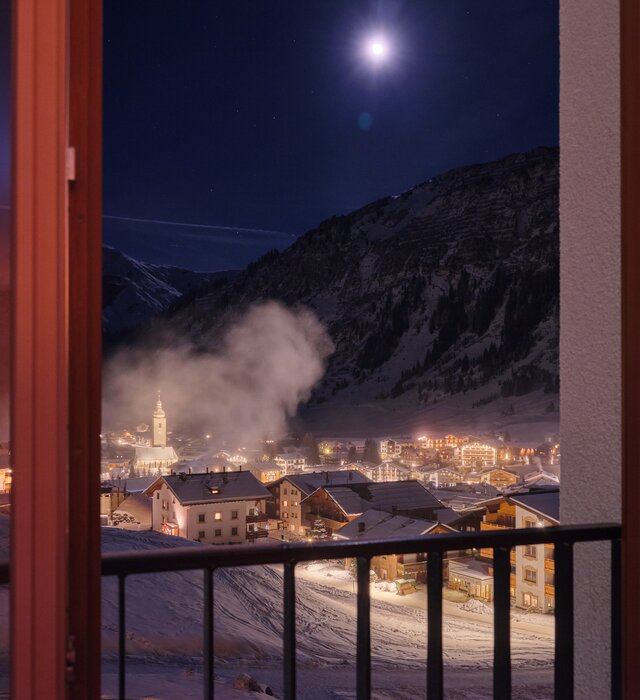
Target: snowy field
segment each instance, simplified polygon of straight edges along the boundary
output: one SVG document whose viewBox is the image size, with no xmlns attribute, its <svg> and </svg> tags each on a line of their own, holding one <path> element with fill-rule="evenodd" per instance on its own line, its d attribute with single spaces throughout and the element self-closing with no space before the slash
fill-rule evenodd
<svg viewBox="0 0 640 700">
<path fill-rule="evenodd" d="M 127 697 L 166 700 L 202 697 L 202 615 L 203 577 L 201 571 L 129 577 L 127 581 Z M 233 679 L 246 672 L 281 696 L 282 656 L 282 575 L 278 566 L 216 571 L 215 582 L 215 665 L 217 698 L 259 698 L 262 694 L 232 689 Z M 307 700 L 350 700 L 355 697 L 355 616 L 356 600 L 350 575 L 335 564 L 312 565 L 297 569 L 297 625 L 298 697 Z M 426 684 L 426 616 L 424 588 L 405 598 L 372 585 L 371 619 L 374 697 L 384 700 L 424 697 Z M 450 700 L 483 700 L 491 697 L 493 639 L 491 607 L 483 604 L 445 601 L 443 626 L 446 698 Z M 514 614 L 512 636 L 514 699 L 541 700 L 552 697 L 553 619 L 545 616 Z M 103 641 L 103 698 L 115 698 L 117 688 L 117 600 L 115 579 L 104 579 L 102 619 Z M 103 546 L 105 551 L 204 545 L 154 534 L 103 529 Z M 6 589 L 0 592 L 0 630 L 6 630 Z M 6 658 L 7 636 L 0 631 L 1 654 Z M 0 556 L 4 556 L 3 538 L 0 530 Z"/>
</svg>

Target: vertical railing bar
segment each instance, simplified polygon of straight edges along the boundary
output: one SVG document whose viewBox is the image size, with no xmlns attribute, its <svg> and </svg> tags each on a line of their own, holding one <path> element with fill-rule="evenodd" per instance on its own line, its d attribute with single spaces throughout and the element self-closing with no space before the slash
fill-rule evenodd
<svg viewBox="0 0 640 700">
<path fill-rule="evenodd" d="M 493 551 L 494 571 L 494 658 L 493 681 L 493 700 L 511 700 L 511 669 L 510 646 L 510 576 L 511 572 L 510 555 L 511 547 L 494 547 Z"/>
<path fill-rule="evenodd" d="M 295 580 L 295 562 L 289 561 L 284 564 L 284 679 L 284 700 L 295 700 L 296 696 L 296 607 Z"/>
<path fill-rule="evenodd" d="M 614 538 L 611 542 L 611 700 L 620 700 L 622 696 L 622 624 L 621 601 L 622 592 L 621 573 L 621 541 Z"/>
<path fill-rule="evenodd" d="M 573 628 L 574 617 L 573 584 L 573 543 L 564 542 L 555 545 L 554 551 L 555 569 L 554 581 L 555 589 L 555 650 L 554 673 L 554 700 L 572 700 L 574 696 L 574 651 Z"/>
<path fill-rule="evenodd" d="M 207 568 L 203 570 L 204 578 L 204 583 L 203 592 L 204 598 L 203 613 L 204 617 L 203 622 L 203 630 L 204 642 L 203 646 L 204 662 L 203 674 L 204 678 L 204 696 L 205 700 L 213 700 L 214 696 L 214 628 L 213 630 L 214 601 L 213 597 L 214 593 L 214 568 Z"/>
<path fill-rule="evenodd" d="M 119 700 L 126 700 L 126 667 L 125 663 L 126 645 L 126 612 L 125 607 L 126 603 L 125 592 L 125 574 L 119 574 L 118 579 L 118 689 L 118 694 Z"/>
<path fill-rule="evenodd" d="M 443 656 L 442 633 L 442 553 L 433 551 L 428 554 L 427 565 L 427 598 L 428 602 L 427 615 L 428 629 L 427 652 L 427 700 L 443 700 Z"/>
<path fill-rule="evenodd" d="M 357 700 L 370 700 L 371 694 L 371 651 L 370 628 L 370 561 L 368 557 L 357 557 L 357 627 L 356 696 Z"/>
</svg>

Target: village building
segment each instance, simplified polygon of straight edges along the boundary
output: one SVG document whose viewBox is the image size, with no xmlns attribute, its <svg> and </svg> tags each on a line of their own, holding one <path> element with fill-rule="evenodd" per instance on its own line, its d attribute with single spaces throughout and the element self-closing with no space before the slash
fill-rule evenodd
<svg viewBox="0 0 640 700">
<path fill-rule="evenodd" d="M 416 480 L 378 483 L 346 483 L 342 485 L 322 485 L 302 501 L 303 521 L 308 529 L 317 518 L 322 519 L 327 530 L 331 534 L 369 509 L 375 509 L 398 515 L 427 520 L 440 521 L 439 514 L 450 520 L 451 513 L 422 483 Z"/>
<path fill-rule="evenodd" d="M 138 531 L 151 530 L 152 526 L 152 499 L 147 495 L 140 493 L 131 493 L 124 499 L 112 513 L 110 521 L 111 526 L 123 529 Z"/>
<path fill-rule="evenodd" d="M 303 470 L 307 465 L 306 456 L 300 452 L 287 452 L 285 453 L 277 454 L 273 460 L 279 467 L 283 475 L 294 474 Z"/>
<path fill-rule="evenodd" d="M 497 455 L 497 449 L 491 446 L 477 441 L 473 441 L 456 448 L 456 455 L 459 459 L 462 466 L 470 468 L 481 468 L 492 467 L 496 465 Z"/>
<path fill-rule="evenodd" d="M 488 483 L 500 490 L 504 490 L 516 486 L 520 481 L 519 477 L 512 472 L 503 468 L 494 468 L 480 473 L 479 480 L 482 483 Z"/>
<path fill-rule="evenodd" d="M 490 567 L 482 562 L 467 557 L 466 559 L 458 561 L 449 560 L 448 565 L 448 578 L 447 587 L 453 590 L 457 590 L 467 594 L 470 597 L 478 598 L 487 601 L 493 601 L 493 575 L 490 571 Z"/>
<path fill-rule="evenodd" d="M 268 535 L 265 505 L 271 494 L 249 471 L 161 476 L 145 493 L 152 498 L 152 529 L 165 534 L 178 536 L 211 544 L 231 544 L 249 542 Z"/>
<path fill-rule="evenodd" d="M 258 462 L 247 463 L 245 469 L 251 473 L 262 483 L 269 483 L 277 480 L 283 475 L 281 467 L 273 461 L 256 461 Z"/>
<path fill-rule="evenodd" d="M 455 531 L 452 527 L 433 521 L 410 518 L 371 508 L 341 527 L 334 534 L 334 539 L 405 539 L 430 534 L 436 534 Z M 426 582 L 426 555 L 422 553 L 397 555 L 384 555 L 371 558 L 370 566 L 378 578 L 391 581 L 398 579 L 412 580 L 422 583 Z M 349 567 L 349 559 L 344 564 Z"/>
<path fill-rule="evenodd" d="M 277 529 L 299 536 L 305 536 L 312 525 L 303 520 L 302 500 L 318 489 L 321 485 L 352 483 L 365 483 L 371 481 L 358 470 L 324 471 L 284 476 L 267 486 L 274 500 L 267 504 L 267 511 L 271 519 L 275 521 Z"/>
<path fill-rule="evenodd" d="M 525 485 L 528 487 L 558 487 L 560 483 L 560 479 L 559 475 L 543 469 L 541 469 L 525 474 L 524 479 Z"/>
<path fill-rule="evenodd" d="M 442 468 L 435 469 L 427 473 L 427 481 L 433 484 L 437 488 L 449 487 L 464 482 L 464 476 L 455 469 L 447 467 L 440 467 Z"/>
<path fill-rule="evenodd" d="M 543 612 L 552 611 L 555 607 L 555 593 L 554 576 L 555 566 L 553 545 L 530 545 L 512 549 L 511 554 L 512 569 L 510 590 L 512 600 L 517 607 Z M 527 492 L 507 494 L 484 503 L 485 514 L 481 526 L 481 530 L 535 527 L 545 527 L 559 524 L 559 488 L 549 489 L 532 489 Z M 480 549 L 479 557 L 486 562 L 492 562 L 493 553 L 492 549 Z"/>
<path fill-rule="evenodd" d="M 357 469 L 374 482 L 383 482 L 409 480 L 413 477 L 413 470 L 400 462 L 392 460 L 385 460 L 379 464 L 373 465 L 366 463 L 358 463 L 351 465 L 353 469 Z"/>
</svg>

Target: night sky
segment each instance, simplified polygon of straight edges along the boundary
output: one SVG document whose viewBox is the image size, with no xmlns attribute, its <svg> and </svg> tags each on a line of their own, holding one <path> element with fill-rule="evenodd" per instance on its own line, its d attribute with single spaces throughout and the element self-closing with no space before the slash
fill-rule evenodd
<svg viewBox="0 0 640 700">
<path fill-rule="evenodd" d="M 558 0 L 190 0 L 108 0 L 105 4 L 105 183 L 104 187 L 105 241 L 140 259 L 202 270 L 240 268 L 270 248 L 288 246 L 296 236 L 332 215 L 346 213 L 377 198 L 399 192 L 455 166 L 490 160 L 511 152 L 558 143 Z M 382 35 L 389 47 L 388 59 L 375 63 L 363 50 L 373 35 Z M 153 221 L 198 224 L 190 227 Z"/>
</svg>

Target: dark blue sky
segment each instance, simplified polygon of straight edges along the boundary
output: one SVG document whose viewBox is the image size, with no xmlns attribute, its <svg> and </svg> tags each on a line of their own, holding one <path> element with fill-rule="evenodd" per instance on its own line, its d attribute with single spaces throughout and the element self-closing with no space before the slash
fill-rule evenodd
<svg viewBox="0 0 640 700">
<path fill-rule="evenodd" d="M 401 191 L 450 168 L 537 146 L 558 144 L 558 0 L 191 0 L 110 0 L 105 3 L 105 213 L 116 218 L 105 219 L 105 241 L 143 259 L 206 270 L 242 266 L 271 247 L 284 247 L 296 236 L 333 214 L 345 213 L 379 197 Z M 374 70 L 362 58 L 362 40 L 373 31 L 386 31 L 392 44 L 392 56 L 384 69 Z M 127 220 L 133 218 L 224 227 L 228 229 L 186 227 Z"/>
</svg>

